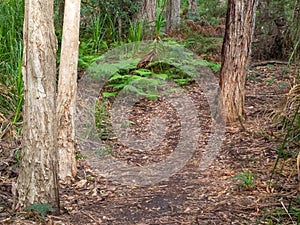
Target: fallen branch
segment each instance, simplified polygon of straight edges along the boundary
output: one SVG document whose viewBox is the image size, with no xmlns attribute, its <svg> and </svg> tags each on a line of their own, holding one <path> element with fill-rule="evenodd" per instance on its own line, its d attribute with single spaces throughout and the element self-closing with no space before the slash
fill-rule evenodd
<svg viewBox="0 0 300 225">
<path fill-rule="evenodd" d="M 261 66 L 269 64 L 281 64 L 288 65 L 288 62 L 287 61 L 271 60 L 266 60 L 268 61 L 263 61 L 251 63 L 250 66 L 254 67 Z"/>
</svg>

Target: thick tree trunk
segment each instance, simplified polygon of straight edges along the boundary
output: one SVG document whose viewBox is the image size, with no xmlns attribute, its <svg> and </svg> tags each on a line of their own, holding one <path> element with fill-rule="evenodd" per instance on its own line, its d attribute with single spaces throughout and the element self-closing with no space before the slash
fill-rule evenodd
<svg viewBox="0 0 300 225">
<path fill-rule="evenodd" d="M 142 19 L 144 19 L 152 26 L 156 25 L 155 24 L 156 16 L 156 0 L 143 0 L 141 4 L 141 10 L 139 14 L 139 16 L 140 20 L 143 16 L 144 18 Z"/>
<path fill-rule="evenodd" d="M 59 206 L 57 172 L 57 155 L 56 146 L 57 138 L 56 101 L 56 54 L 57 44 L 54 30 L 53 11 L 53 0 L 44 1 L 40 0 L 25 0 L 25 13 L 23 33 L 24 39 L 23 64 L 22 70 L 24 86 L 24 96 L 25 102 L 24 106 L 23 137 L 23 147 L 22 151 L 20 171 L 17 183 L 17 191 L 18 197 L 15 208 L 23 208 L 33 203 L 48 203 L 58 210 Z"/>
<path fill-rule="evenodd" d="M 180 0 L 167 0 L 166 11 L 166 31 L 169 35 L 170 34 L 173 32 L 175 26 L 179 25 L 180 23 Z"/>
<path fill-rule="evenodd" d="M 240 119 L 244 116 L 245 84 L 246 76 L 246 68 L 250 56 L 252 35 L 254 29 L 255 17 L 255 12 L 257 5 L 257 0 L 240 0 L 242 1 L 228 0 L 228 9 L 227 13 L 225 34 L 222 51 L 222 65 L 220 73 L 220 82 L 224 106 L 226 111 L 228 121 L 233 121 Z"/>
<path fill-rule="evenodd" d="M 63 32 L 60 64 L 58 88 L 57 105 L 58 129 L 58 141 L 59 163 L 59 177 L 63 180 L 74 177 L 76 173 L 75 144 L 75 124 L 76 103 L 77 81 L 77 69 L 78 55 L 79 33 L 80 4 L 80 0 L 65 0 L 65 8 Z"/>
<path fill-rule="evenodd" d="M 154 35 L 155 24 L 156 18 L 156 0 L 142 0 L 139 13 L 138 12 L 137 18 L 139 21 L 143 21 L 142 20 L 146 23 L 148 28 L 149 28 L 145 35 L 146 38 L 152 39 L 152 38 Z"/>
</svg>

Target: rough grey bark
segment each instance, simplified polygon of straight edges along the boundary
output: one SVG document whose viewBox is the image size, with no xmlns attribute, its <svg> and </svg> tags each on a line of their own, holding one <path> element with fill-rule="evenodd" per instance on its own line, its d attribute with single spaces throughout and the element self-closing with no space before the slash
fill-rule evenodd
<svg viewBox="0 0 300 225">
<path fill-rule="evenodd" d="M 138 14 L 137 15 L 137 19 L 140 21 L 144 21 L 147 26 L 148 30 L 144 31 L 144 37 L 152 39 L 154 35 L 155 26 L 156 16 L 156 0 L 143 0 L 141 1 L 140 10 Z"/>
<path fill-rule="evenodd" d="M 58 132 L 58 142 L 59 164 L 59 176 L 61 180 L 72 179 L 76 174 L 75 143 L 76 145 L 75 136 L 75 122 L 76 104 L 77 82 L 77 70 L 78 56 L 79 34 L 80 4 L 80 0 L 65 0 L 65 7 L 64 22 L 62 40 L 60 64 L 58 89 L 57 104 Z"/>
<path fill-rule="evenodd" d="M 194 18 L 200 18 L 199 12 L 197 4 L 197 1 L 195 0 L 188 0 L 188 11 L 189 17 Z"/>
<path fill-rule="evenodd" d="M 166 11 L 166 31 L 168 34 L 172 33 L 175 27 L 180 24 L 180 0 L 167 0 Z"/>
<path fill-rule="evenodd" d="M 57 44 L 54 30 L 53 11 L 53 0 L 44 1 L 40 0 L 25 0 L 25 13 L 23 33 L 24 40 L 23 61 L 22 71 L 24 86 L 24 97 L 25 101 L 23 110 L 24 114 L 23 125 L 23 144 L 19 177 L 17 181 L 17 196 L 15 208 L 23 208 L 33 203 L 48 203 L 58 210 L 59 206 L 57 171 L 58 167 L 56 146 L 57 138 L 56 101 L 56 54 Z"/>
<path fill-rule="evenodd" d="M 254 29 L 255 19 L 255 13 L 258 0 L 243 0 L 237 1 L 233 0 L 229 0 L 227 13 L 225 35 L 222 50 L 222 65 L 220 73 L 220 82 L 223 102 L 226 112 L 227 121 L 234 121 L 243 118 L 244 114 L 245 89 L 246 73 L 246 66 L 248 65 L 251 49 L 252 34 Z"/>
<path fill-rule="evenodd" d="M 156 0 L 143 0 L 141 4 L 141 10 L 139 14 L 139 18 L 142 18 L 146 20 L 152 26 L 156 25 L 155 24 L 156 16 Z"/>
</svg>

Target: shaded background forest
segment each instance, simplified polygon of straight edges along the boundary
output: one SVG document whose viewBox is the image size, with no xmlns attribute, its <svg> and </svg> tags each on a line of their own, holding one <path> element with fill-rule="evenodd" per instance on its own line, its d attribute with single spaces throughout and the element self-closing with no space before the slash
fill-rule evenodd
<svg viewBox="0 0 300 225">
<path fill-rule="evenodd" d="M 112 48 L 125 43 L 144 40 L 149 36 L 149 24 L 137 19 L 137 14 L 140 8 L 140 1 L 82 1 L 81 17 L 79 69 L 83 71 L 100 55 Z M 1 85 L 0 114 L 2 130 L 12 125 L 18 133 L 21 127 L 16 124 L 22 121 L 21 109 L 23 101 L 22 96 L 22 81 L 21 77 L 22 47 L 23 4 L 12 0 L 13 1 L 2 1 L 0 7 L 1 12 L 0 17 L 0 36 L 1 40 L 0 51 L 0 81 Z M 299 57 L 299 29 L 300 25 L 299 2 L 294 0 L 284 0 L 268 1 L 259 1 L 256 19 L 256 27 L 254 37 L 252 55 L 252 61 L 267 60 L 282 60 L 288 62 L 295 62 Z M 188 5 L 186 1 L 181 1 L 181 23 L 171 35 L 165 35 L 165 1 L 158 1 L 157 16 L 155 23 L 155 29 L 161 38 L 174 40 L 196 53 L 206 60 L 216 63 L 220 63 L 220 54 L 226 14 L 226 4 L 214 0 L 209 2 L 199 1 L 198 5 L 200 17 L 196 17 L 187 11 Z M 61 41 L 61 36 L 63 9 L 63 1 L 56 1 L 56 29 L 58 40 Z"/>
</svg>

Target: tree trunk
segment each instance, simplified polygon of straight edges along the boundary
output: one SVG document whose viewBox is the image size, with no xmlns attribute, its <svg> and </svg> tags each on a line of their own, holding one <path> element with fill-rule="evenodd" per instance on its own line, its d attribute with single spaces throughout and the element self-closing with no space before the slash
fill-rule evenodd
<svg viewBox="0 0 300 225">
<path fill-rule="evenodd" d="M 150 29 L 146 32 L 145 36 L 146 38 L 151 39 L 153 38 L 155 26 L 156 16 L 156 0 L 142 0 L 139 13 L 137 14 L 137 18 L 139 21 L 143 21 L 146 22 L 147 26 Z"/>
<path fill-rule="evenodd" d="M 44 1 L 40 0 L 25 0 L 25 13 L 23 33 L 24 43 L 22 72 L 24 85 L 24 97 L 25 101 L 24 105 L 23 136 L 23 146 L 21 158 L 20 172 L 17 182 L 17 191 L 18 197 L 15 208 L 21 209 L 34 203 L 46 203 L 51 204 L 54 208 L 59 209 L 58 183 L 57 180 L 57 155 L 56 146 L 57 138 L 56 101 L 56 55 L 57 43 L 54 30 L 53 11 L 53 0 Z"/>
<path fill-rule="evenodd" d="M 58 88 L 57 105 L 58 129 L 58 142 L 59 164 L 59 175 L 60 179 L 64 180 L 75 177 L 76 172 L 75 145 L 75 123 L 76 103 L 77 81 L 78 46 L 79 42 L 79 29 L 80 7 L 80 0 L 65 0 L 65 8 L 63 32 L 60 64 Z"/>
<path fill-rule="evenodd" d="M 197 3 L 197 1 L 195 0 L 188 0 L 188 11 L 189 17 L 195 19 L 195 18 L 199 18 L 200 17 L 198 8 Z"/>
<path fill-rule="evenodd" d="M 290 37 L 292 44 L 291 49 L 292 47 L 294 52 L 293 59 L 295 61 L 299 61 L 300 55 L 300 38 L 299 40 L 300 34 L 300 17 L 299 13 L 300 9 L 300 1 L 298 0 L 295 3 L 294 14 L 293 18 L 293 22 L 291 26 L 288 27 L 290 27 L 290 31 L 287 33 Z M 286 39 L 289 37 L 285 37 Z"/>
<path fill-rule="evenodd" d="M 166 30 L 167 34 L 171 34 L 173 31 L 175 26 L 179 25 L 180 23 L 180 0 L 167 0 L 166 11 Z"/>
<path fill-rule="evenodd" d="M 56 0 L 57 10 L 57 14 L 58 12 L 57 18 L 55 22 L 57 22 L 56 26 L 55 28 L 59 30 L 59 31 L 61 35 L 63 25 L 64 11 L 65 0 Z"/>
<path fill-rule="evenodd" d="M 257 0 L 242 0 L 240 1 L 228 0 L 228 6 L 225 35 L 222 50 L 222 65 L 220 73 L 220 82 L 224 106 L 226 111 L 228 122 L 243 118 L 244 114 L 245 86 L 246 76 L 246 68 L 250 56 L 252 35 L 254 29 L 255 19 L 255 12 L 257 5 Z"/>
<path fill-rule="evenodd" d="M 153 27 L 154 27 L 156 18 L 156 0 L 143 0 L 141 4 L 141 10 L 139 14 L 139 18 L 141 19 L 144 16 L 143 20 L 144 19 Z"/>
<path fill-rule="evenodd" d="M 300 21 L 299 17 L 300 18 L 299 14 L 300 6 L 300 0 L 296 0 L 295 4 L 294 13 L 293 19 L 293 23 L 299 25 Z"/>
<path fill-rule="evenodd" d="M 226 0 L 220 0 L 219 3 L 221 7 L 224 7 L 226 4 Z"/>
</svg>

